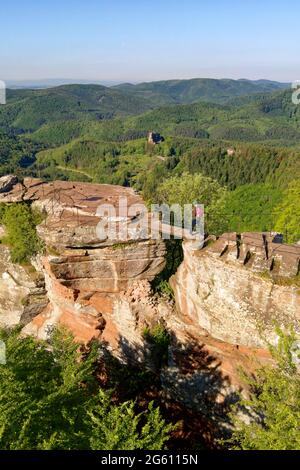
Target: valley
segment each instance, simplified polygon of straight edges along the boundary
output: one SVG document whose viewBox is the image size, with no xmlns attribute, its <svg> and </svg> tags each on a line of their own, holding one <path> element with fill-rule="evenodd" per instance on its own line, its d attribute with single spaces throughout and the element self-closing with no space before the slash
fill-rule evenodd
<svg viewBox="0 0 300 470">
<path fill-rule="evenodd" d="M 75 449 L 163 449 L 166 442 L 171 449 L 221 449 L 243 445 L 238 431 L 251 422 L 245 407 L 252 389 L 240 372 L 242 367 L 250 382 L 256 374 L 292 393 L 300 379 L 285 355 L 300 333 L 300 113 L 288 84 L 270 81 L 191 79 L 112 86 L 88 85 L 63 85 L 50 88 L 8 90 L 8 101 L 0 110 L 0 333 L 8 349 L 8 367 L 0 369 L 2 384 L 11 383 L 24 412 L 15 404 L 8 411 L 0 406 L 0 416 L 5 424 L 0 439 L 2 448 Z M 119 198 L 149 207 L 153 204 L 205 204 L 205 240 L 196 246 L 189 240 L 165 239 L 143 232 L 136 236 L 133 229 L 140 216 L 120 212 Z M 100 240 L 96 229 L 100 221 L 118 220 L 120 234 L 125 228 L 125 239 L 109 235 Z M 107 218 L 97 212 L 100 203 L 112 206 L 115 215 Z M 30 370 L 28 384 L 17 366 L 19 360 Z M 41 378 L 45 368 L 48 375 L 49 391 Z M 158 143 L 148 138 L 150 132 L 159 133 Z M 127 428 L 134 419 L 133 436 L 127 436 Z M 14 395 L 3 385 L 5 400 Z M 233 418 L 234 404 L 238 404 L 240 413 Z M 292 445 L 296 446 L 299 438 L 293 436 Z"/>
</svg>

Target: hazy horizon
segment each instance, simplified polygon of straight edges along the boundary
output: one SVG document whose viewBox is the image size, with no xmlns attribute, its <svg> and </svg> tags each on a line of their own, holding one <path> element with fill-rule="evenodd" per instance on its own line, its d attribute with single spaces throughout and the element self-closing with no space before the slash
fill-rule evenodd
<svg viewBox="0 0 300 470">
<path fill-rule="evenodd" d="M 57 79 L 65 76 L 69 80 L 87 80 L 103 82 L 144 82 L 199 77 L 239 79 L 244 76 L 253 81 L 262 78 L 282 82 L 292 82 L 300 78 L 300 65 L 297 60 L 299 39 L 298 21 L 300 6 L 296 0 L 288 0 L 284 3 L 278 0 L 257 1 L 219 0 L 215 2 L 186 0 L 183 7 L 179 0 L 130 0 L 126 1 L 87 0 L 84 5 L 78 0 L 67 0 L 63 2 L 55 0 L 38 3 L 31 0 L 24 2 L 17 0 L 2 6 L 3 22 L 0 33 L 1 46 L 0 55 L 0 80 L 33 81 Z"/>
<path fill-rule="evenodd" d="M 68 78 L 45 78 L 37 80 L 33 79 L 17 80 L 12 80 L 8 79 L 4 81 L 9 89 L 9 87 L 15 88 L 14 87 L 26 88 L 32 86 L 37 88 L 40 86 L 47 88 L 48 87 L 66 85 L 73 84 L 86 85 L 90 84 L 97 85 L 101 85 L 109 87 L 111 86 L 115 86 L 126 83 L 134 85 L 145 83 L 158 82 L 162 81 L 193 80 L 201 79 L 206 80 L 232 80 L 239 81 L 243 80 L 256 82 L 257 81 L 264 81 L 277 82 L 283 84 L 289 85 L 289 82 L 283 82 L 266 78 L 261 78 L 253 80 L 251 79 L 242 77 L 242 78 L 235 79 L 228 77 L 215 78 L 213 77 L 192 77 L 183 79 L 176 78 L 164 80 L 165 79 L 157 80 L 142 81 L 134 80 L 128 81 L 98 80 L 92 79 Z"/>
</svg>

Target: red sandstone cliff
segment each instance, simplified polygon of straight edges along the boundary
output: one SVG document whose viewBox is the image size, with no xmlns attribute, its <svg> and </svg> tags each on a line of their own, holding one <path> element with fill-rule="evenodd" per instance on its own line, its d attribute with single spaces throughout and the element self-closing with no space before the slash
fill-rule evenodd
<svg viewBox="0 0 300 470">
<path fill-rule="evenodd" d="M 165 261 L 165 245 L 162 239 L 153 240 L 146 234 L 133 238 L 131 229 L 135 219 L 133 215 L 120 216 L 119 197 L 126 197 L 129 204 L 142 204 L 141 198 L 131 189 L 115 186 L 64 182 L 44 183 L 40 180 L 26 179 L 22 184 L 9 177 L 0 190 L 0 202 L 30 201 L 45 212 L 46 219 L 37 229 L 46 246 L 46 253 L 33 261 L 38 273 L 44 278 L 43 297 L 32 303 L 37 307 L 25 311 L 24 300 L 35 294 L 43 295 L 37 286 L 21 268 L 12 266 L 6 253 L 0 263 L 0 322 L 12 325 L 22 318 L 25 333 L 45 338 L 56 324 L 61 324 L 71 328 L 77 340 L 86 342 L 97 336 L 115 355 L 123 359 L 133 355 L 135 360 L 142 359 L 145 352 L 143 333 L 145 326 L 163 323 L 172 335 L 172 344 L 169 350 L 169 362 L 162 372 L 162 381 L 168 393 L 191 406 L 200 407 L 206 402 L 223 403 L 240 385 L 237 368 L 241 364 L 249 369 L 255 367 L 255 358 L 265 361 L 269 360 L 264 340 L 274 341 L 274 320 L 282 326 L 292 325 L 300 332 L 300 315 L 299 274 L 300 247 L 276 243 L 266 234 L 225 234 L 217 240 L 209 240 L 203 248 L 195 251 L 189 242 L 184 242 L 184 261 L 171 281 L 175 294 L 177 308 L 168 302 L 153 296 L 149 282 L 163 269 Z M 100 240 L 95 229 L 101 218 L 97 213 L 98 205 L 106 203 L 115 206 L 118 223 L 128 228 L 127 237 L 120 241 L 109 238 Z M 9 303 L 5 297 L 7 287 L 10 293 Z M 13 268 L 17 273 L 8 277 Z M 13 277 L 20 279 L 13 283 Z"/>
</svg>

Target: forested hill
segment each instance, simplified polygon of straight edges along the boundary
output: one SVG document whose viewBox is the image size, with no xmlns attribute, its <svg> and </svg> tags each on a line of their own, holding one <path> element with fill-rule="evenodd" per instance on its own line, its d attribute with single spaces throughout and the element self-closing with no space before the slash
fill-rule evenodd
<svg viewBox="0 0 300 470">
<path fill-rule="evenodd" d="M 132 96 L 149 99 L 156 105 L 173 104 L 189 104 L 201 101 L 220 103 L 227 103 L 231 98 L 242 96 L 261 93 L 270 93 L 288 87 L 288 84 L 265 80 L 252 81 L 243 79 L 239 80 L 197 78 L 188 80 L 174 80 L 150 82 L 135 85 L 131 84 L 122 84 L 113 88 L 127 93 Z"/>
<path fill-rule="evenodd" d="M 33 131 L 45 124 L 65 120 L 99 120 L 121 116 L 141 113 L 152 108 L 151 103 L 142 98 L 137 98 L 108 87 L 96 85 L 65 85 L 58 87 L 40 90 L 8 90 L 7 95 L 7 105 L 0 107 L 0 126 L 7 126 L 26 131 Z"/>
<path fill-rule="evenodd" d="M 189 105 L 174 105 L 157 108 L 137 115 L 114 119 L 106 120 L 54 121 L 41 127 L 30 136 L 34 141 L 51 145 L 65 144 L 78 137 L 87 137 L 98 140 L 113 141 L 124 141 L 139 138 L 145 138 L 149 130 L 157 131 L 167 136 L 172 136 L 202 139 L 269 143 L 273 145 L 288 146 L 298 145 L 300 138 L 300 129 L 299 125 L 300 113 L 300 107 L 292 103 L 291 89 L 271 94 L 255 95 L 250 98 L 239 98 L 240 104 L 235 101 L 225 105 L 210 103 L 197 103 Z"/>
<path fill-rule="evenodd" d="M 106 87 L 99 85 L 65 85 L 48 89 L 32 90 L 27 89 L 17 90 L 7 90 L 7 105 L 0 107 L 0 127 L 10 127 L 22 132 L 32 132 L 49 123 L 52 124 L 58 121 L 82 121 L 93 120 L 97 121 L 130 115 L 137 115 L 158 107 L 173 104 L 189 104 L 204 101 L 215 103 L 225 103 L 235 98 L 262 92 L 269 96 L 270 92 L 283 88 L 284 84 L 265 81 L 253 82 L 246 80 L 227 80 L 195 79 L 148 83 L 137 85 L 122 85 L 115 87 Z M 187 111 L 193 113 L 193 108 Z"/>
<path fill-rule="evenodd" d="M 160 191 L 170 178 L 175 178 L 175 187 L 193 177 L 210 178 L 225 189 L 228 195 L 226 212 L 218 220 L 228 220 L 228 226 L 221 229 L 237 231 L 258 231 L 274 229 L 288 233 L 287 241 L 298 241 L 300 237 L 299 191 L 300 171 L 299 145 L 300 141 L 300 107 L 292 104 L 292 89 L 234 97 L 227 103 L 200 102 L 189 104 L 175 104 L 156 107 L 152 100 L 134 96 L 120 90 L 94 85 L 68 85 L 44 90 L 18 90 L 8 91 L 8 103 L 0 108 L 0 176 L 11 173 L 16 174 L 21 178 L 26 175 L 40 177 L 47 180 L 64 179 L 116 184 L 134 187 L 141 192 L 146 200 L 159 200 Z M 149 130 L 161 133 L 165 139 L 161 144 L 154 146 L 148 145 L 146 137 Z"/>
<path fill-rule="evenodd" d="M 233 98 L 226 104 L 198 102 L 193 104 L 156 106 L 148 99 L 137 97 L 115 89 L 96 85 L 67 85 L 45 90 L 8 90 L 8 103 L 0 108 L 0 129 L 6 134 L 25 135 L 36 142 L 52 146 L 66 143 L 77 137 L 90 136 L 97 139 L 118 141 L 144 137 L 150 129 L 170 135 L 197 138 L 223 139 L 231 141 L 258 142 L 269 142 L 282 145 L 296 145 L 300 140 L 299 120 L 300 116 L 299 107 L 292 103 L 291 89 L 267 93 L 263 93 Z"/>
<path fill-rule="evenodd" d="M 144 132 L 149 129 L 153 129 L 172 135 L 189 137 L 234 140 L 248 142 L 271 142 L 282 145 L 297 145 L 300 139 L 300 107 L 293 104 L 291 89 L 269 94 L 261 94 L 234 100 L 229 104 L 223 105 L 211 103 L 197 103 L 189 105 L 174 105 L 156 109 L 142 115 L 129 118 L 126 122 L 126 129 Z"/>
</svg>

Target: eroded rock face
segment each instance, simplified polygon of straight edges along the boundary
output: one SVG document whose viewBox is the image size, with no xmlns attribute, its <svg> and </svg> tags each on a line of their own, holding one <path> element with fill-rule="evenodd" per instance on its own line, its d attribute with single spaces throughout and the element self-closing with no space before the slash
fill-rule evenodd
<svg viewBox="0 0 300 470">
<path fill-rule="evenodd" d="M 255 369 L 258 363 L 271 361 L 264 342 L 274 340 L 274 320 L 282 326 L 293 325 L 300 332 L 300 301 L 297 277 L 299 273 L 300 246 L 287 246 L 280 243 L 280 238 L 266 234 L 225 234 L 218 239 L 212 238 L 201 250 L 192 242 L 184 242 L 184 260 L 171 282 L 175 295 L 177 308 L 172 303 L 154 296 L 149 283 L 163 268 L 165 263 L 165 245 L 161 239 L 154 240 L 146 233 L 133 231 L 139 218 L 123 210 L 125 197 L 129 207 L 143 202 L 131 189 L 116 186 L 63 182 L 44 183 L 39 180 L 26 178 L 22 183 L 14 181 L 11 189 L 0 194 L 0 202 L 30 201 L 45 214 L 45 220 L 37 229 L 46 246 L 46 252 L 34 261 L 36 271 L 41 274 L 40 285 L 21 267 L 11 264 L 8 249 L 0 245 L 0 325 L 11 325 L 22 321 L 24 333 L 46 339 L 55 325 L 64 325 L 71 329 L 77 341 L 86 342 L 97 337 L 111 353 L 122 360 L 149 361 L 149 348 L 143 335 L 144 329 L 160 323 L 170 332 L 171 340 L 167 362 L 161 370 L 162 383 L 167 393 L 188 406 L 211 414 L 212 403 L 220 408 L 233 397 L 242 384 L 237 370 L 240 365 L 249 370 Z M 107 222 L 107 217 L 99 214 L 98 207 L 102 204 L 111 204 L 115 209 L 114 217 L 123 236 L 116 240 L 108 230 L 108 236 L 100 239 L 96 229 L 100 221 Z"/>
<path fill-rule="evenodd" d="M 8 248 L 0 244 L 0 327 L 11 327 L 21 323 L 25 325 L 38 315 L 47 306 L 48 302 L 45 289 L 43 277 L 32 269 L 30 273 L 26 268 L 12 263 Z"/>
<path fill-rule="evenodd" d="M 12 175 L 6 175 L 8 176 L 1 177 L 0 180 L 0 193 L 5 193 L 11 191 L 15 184 L 16 185 L 18 180 L 16 176 Z"/>
<path fill-rule="evenodd" d="M 264 350 L 232 345 L 212 337 L 195 322 L 178 312 L 173 303 L 161 298 L 154 296 L 148 280 L 136 281 L 124 291 L 117 294 L 110 294 L 103 296 L 97 293 L 88 300 L 89 308 L 95 307 L 95 311 L 102 311 L 102 317 L 101 328 L 97 336 L 106 349 L 122 361 L 136 363 L 146 363 L 148 367 L 153 368 L 151 349 L 144 335 L 145 327 L 151 329 L 159 323 L 170 333 L 170 344 L 168 350 L 168 357 L 160 371 L 161 382 L 166 394 L 174 400 L 181 402 L 190 408 L 207 415 L 210 419 L 214 416 L 218 416 L 218 421 L 224 414 L 224 408 L 237 397 L 237 391 L 241 389 L 241 379 L 238 371 L 241 366 L 246 370 L 251 371 L 260 364 L 270 362 L 269 354 Z M 73 319 L 78 327 L 82 321 L 74 312 Z M 63 323 L 69 326 L 67 316 L 62 317 Z"/>
<path fill-rule="evenodd" d="M 0 196 L 0 202 L 31 201 L 33 205 L 45 214 L 45 220 L 36 228 L 46 247 L 46 254 L 39 258 L 39 269 L 44 275 L 49 304 L 45 310 L 26 326 L 26 332 L 45 338 L 53 326 L 60 323 L 70 327 L 79 341 L 88 341 L 93 337 L 99 337 L 106 321 L 104 317 L 113 313 L 113 302 L 117 302 L 117 295 L 137 281 L 152 280 L 165 266 L 165 245 L 162 239 L 152 240 L 147 232 L 139 226 L 139 216 L 143 221 L 138 209 L 144 202 L 132 189 L 117 186 L 62 182 L 45 183 L 40 180 L 26 178 L 21 184 L 16 181 L 11 190 Z M 106 237 L 99 237 L 99 223 L 106 229 Z M 109 206 L 113 209 L 113 213 L 106 213 L 103 207 Z"/>
<path fill-rule="evenodd" d="M 56 257 L 50 257 L 49 262 L 51 271 L 62 284 L 75 290 L 90 292 L 119 292 L 127 287 L 133 280 L 142 279 L 152 280 L 157 273 L 161 271 L 165 263 L 164 259 L 165 251 L 164 243 L 158 243 L 154 240 L 141 241 L 137 242 L 120 244 L 115 246 L 103 246 L 103 248 L 94 248 L 82 250 L 75 249 L 73 252 L 69 249 L 64 256 Z"/>
<path fill-rule="evenodd" d="M 235 234 L 225 234 L 216 241 L 209 244 L 201 250 L 194 251 L 189 241 L 184 244 L 184 261 L 171 281 L 174 290 L 179 311 L 191 321 L 207 331 L 212 337 L 234 345 L 240 345 L 252 348 L 265 348 L 266 340 L 275 341 L 274 322 L 283 327 L 294 325 L 296 331 L 300 333 L 300 300 L 299 287 L 296 283 L 299 270 L 300 247 L 284 245 L 269 241 L 261 234 L 243 234 L 240 238 Z"/>
</svg>

